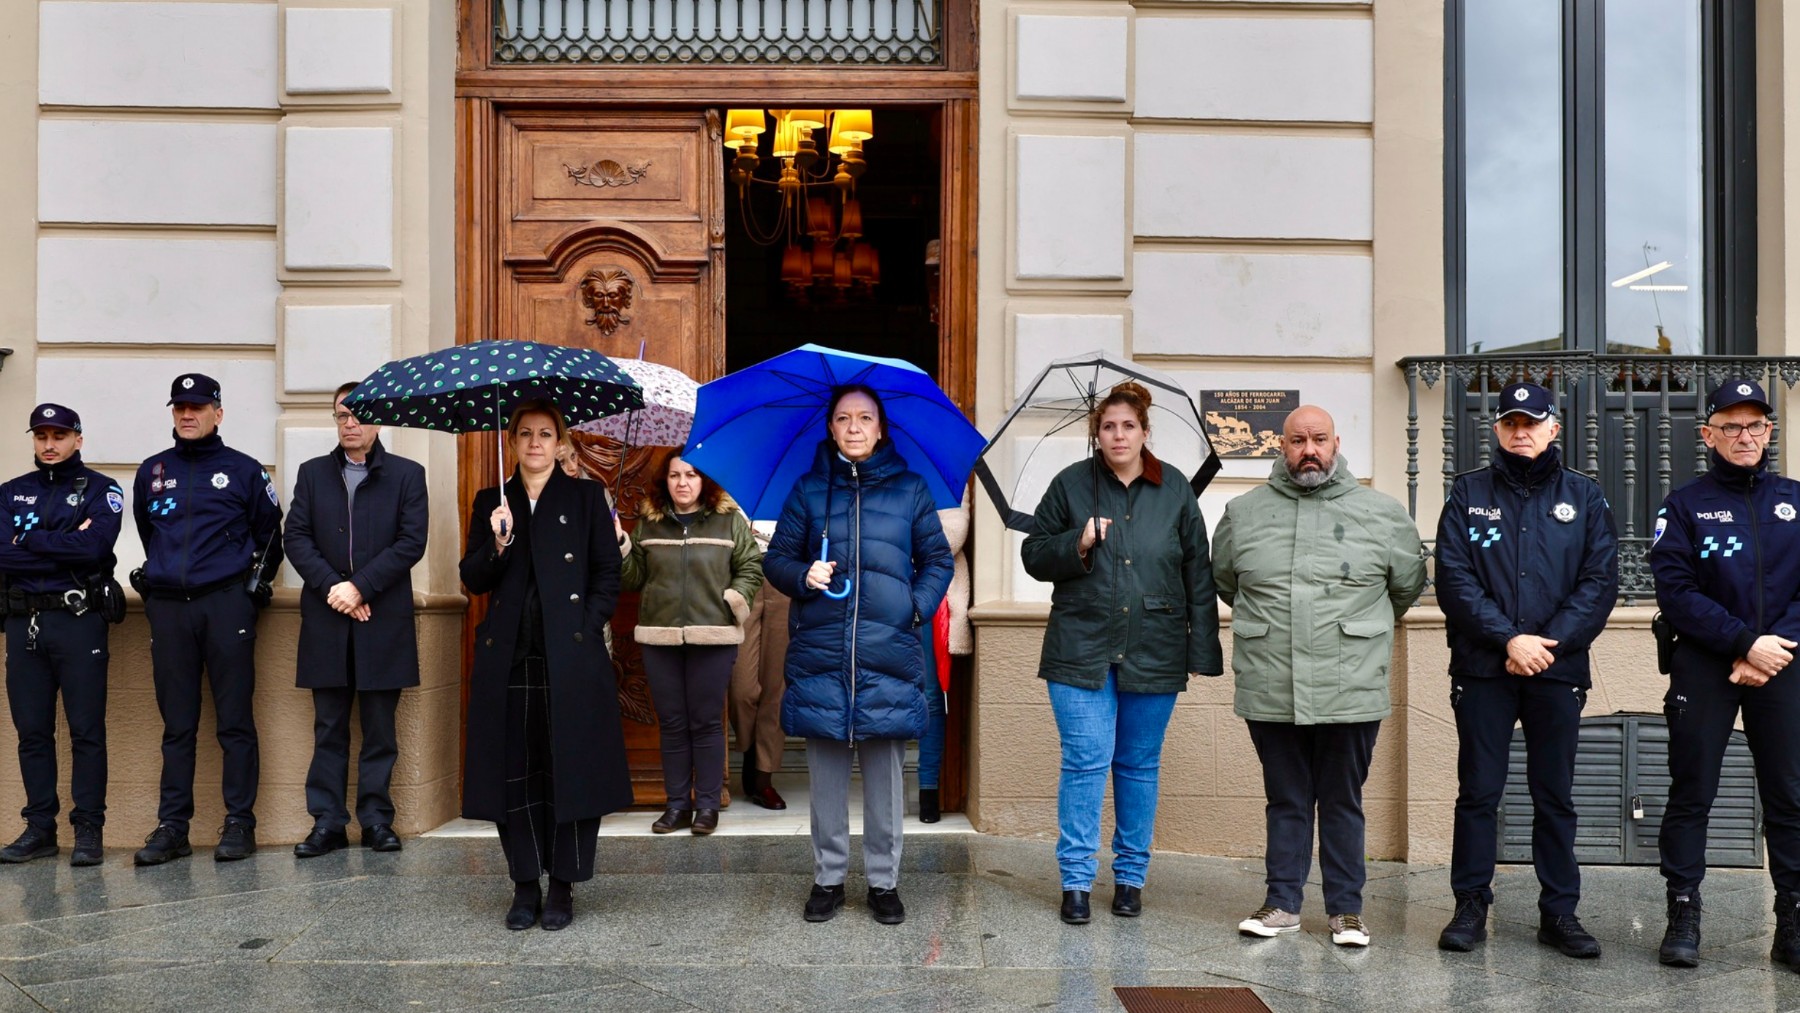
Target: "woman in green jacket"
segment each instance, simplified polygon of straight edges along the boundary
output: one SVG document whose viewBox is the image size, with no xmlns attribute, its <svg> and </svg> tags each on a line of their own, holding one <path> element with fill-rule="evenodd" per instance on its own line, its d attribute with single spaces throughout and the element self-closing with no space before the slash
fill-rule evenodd
<svg viewBox="0 0 1800 1013">
<path fill-rule="evenodd" d="M 689 827 L 695 835 L 711 834 L 717 826 L 726 760 L 723 720 L 726 696 L 750 604 L 762 582 L 761 553 L 743 514 L 721 488 L 676 455 L 670 455 L 644 506 L 633 539 L 621 538 L 623 588 L 641 592 L 636 636 L 659 723 L 667 808 L 651 829 L 660 835 Z"/>
<path fill-rule="evenodd" d="M 1116 386 L 1089 417 L 1089 434 L 1098 451 L 1056 475 L 1035 513 L 1035 530 L 1022 545 L 1023 564 L 1032 577 L 1055 584 L 1040 664 L 1062 742 L 1057 856 L 1063 885 L 1061 920 L 1074 925 L 1090 920 L 1089 896 L 1096 873 L 1101 812 L 1108 771 L 1112 773 L 1115 807 L 1113 914 L 1134 918 L 1140 911 L 1157 802 L 1161 749 L 1174 702 L 1190 676 L 1222 674 L 1218 611 L 1204 522 L 1187 478 L 1148 451 L 1150 392 L 1129 382 Z"/>
</svg>

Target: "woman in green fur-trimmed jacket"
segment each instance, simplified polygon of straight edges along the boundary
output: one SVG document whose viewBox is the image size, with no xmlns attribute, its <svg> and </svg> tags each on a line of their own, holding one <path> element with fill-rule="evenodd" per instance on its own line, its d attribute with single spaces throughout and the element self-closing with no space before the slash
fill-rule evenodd
<svg viewBox="0 0 1800 1013">
<path fill-rule="evenodd" d="M 727 690 L 751 602 L 762 582 L 761 553 L 743 513 L 721 488 L 675 455 L 670 455 L 644 506 L 634 539 L 621 538 L 623 589 L 641 591 L 636 636 L 659 722 L 667 809 L 651 828 L 658 834 L 689 828 L 695 834 L 710 834 L 717 826 L 726 760 L 723 720 Z"/>
</svg>

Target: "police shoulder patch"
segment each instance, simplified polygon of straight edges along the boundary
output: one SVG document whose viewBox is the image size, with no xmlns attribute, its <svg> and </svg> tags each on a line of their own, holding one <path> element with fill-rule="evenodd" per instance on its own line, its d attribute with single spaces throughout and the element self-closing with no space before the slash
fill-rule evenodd
<svg viewBox="0 0 1800 1013">
<path fill-rule="evenodd" d="M 119 489 L 115 488 L 108 490 L 105 495 L 106 502 L 108 506 L 115 514 L 122 513 L 123 507 L 123 500 L 122 495 Z"/>
<path fill-rule="evenodd" d="M 1652 545 L 1654 547 L 1666 531 L 1668 521 L 1666 516 L 1658 516 L 1655 524 Z M 1663 512 L 1659 510 L 1659 515 Z"/>
</svg>

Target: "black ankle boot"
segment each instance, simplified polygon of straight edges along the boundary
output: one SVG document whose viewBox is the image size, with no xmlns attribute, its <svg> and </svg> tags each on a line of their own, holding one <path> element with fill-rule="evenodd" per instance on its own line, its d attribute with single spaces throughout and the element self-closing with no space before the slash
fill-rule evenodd
<svg viewBox="0 0 1800 1013">
<path fill-rule="evenodd" d="M 529 928 L 538 921 L 542 897 L 541 886 L 535 881 L 516 883 L 513 901 L 505 919 L 506 928 L 516 931 Z"/>
<path fill-rule="evenodd" d="M 919 817 L 922 823 L 932 824 L 939 822 L 941 818 L 939 788 L 921 788 L 919 795 Z"/>
<path fill-rule="evenodd" d="M 569 926 L 573 917 L 572 884 L 551 876 L 549 890 L 545 900 L 541 924 L 543 929 L 549 931 L 558 931 Z"/>
</svg>

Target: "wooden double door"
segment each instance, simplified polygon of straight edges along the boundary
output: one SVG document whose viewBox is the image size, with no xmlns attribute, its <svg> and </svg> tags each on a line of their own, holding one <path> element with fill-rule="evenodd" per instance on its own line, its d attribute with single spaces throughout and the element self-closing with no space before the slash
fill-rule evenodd
<svg viewBox="0 0 1800 1013">
<path fill-rule="evenodd" d="M 595 111 L 591 109 L 510 109 L 500 104 L 476 103 L 463 107 L 463 258 L 459 266 L 459 341 L 506 338 L 591 348 L 615 357 L 640 357 L 674 367 L 703 382 L 722 374 L 724 365 L 724 214 L 718 114 L 712 111 Z M 656 720 L 635 641 L 636 596 L 626 595 L 614 620 L 614 657 L 634 785 L 640 805 L 664 801 Z M 608 440 L 576 436 L 582 466 L 614 487 L 626 525 L 632 524 L 645 481 L 669 450 L 642 447 L 624 453 Z M 460 503 L 495 480 L 495 440 L 467 436 L 460 445 Z M 485 599 L 472 601 L 465 631 L 473 629 L 485 612 Z"/>
</svg>

